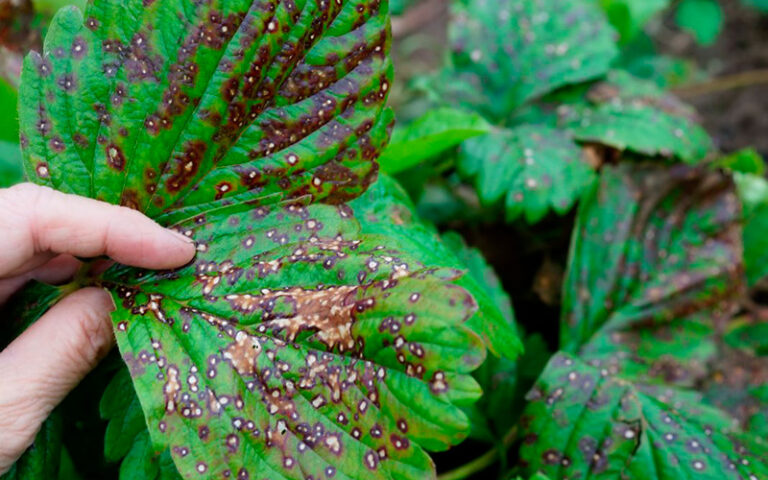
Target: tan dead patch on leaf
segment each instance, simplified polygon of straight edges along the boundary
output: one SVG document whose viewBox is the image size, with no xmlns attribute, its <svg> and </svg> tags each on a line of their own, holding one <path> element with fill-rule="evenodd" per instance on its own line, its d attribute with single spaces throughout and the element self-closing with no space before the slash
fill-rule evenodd
<svg viewBox="0 0 768 480">
<path fill-rule="evenodd" d="M 260 328 L 285 332 L 285 339 L 293 342 L 302 331 L 316 331 L 318 339 L 330 349 L 352 350 L 356 343 L 350 330 L 355 320 L 354 311 L 357 304 L 356 296 L 359 286 L 340 286 L 317 290 L 298 288 L 264 293 L 260 295 L 242 294 L 227 295 L 226 299 L 235 310 L 245 313 L 264 312 Z M 236 348 L 239 350 L 248 346 Z"/>
</svg>

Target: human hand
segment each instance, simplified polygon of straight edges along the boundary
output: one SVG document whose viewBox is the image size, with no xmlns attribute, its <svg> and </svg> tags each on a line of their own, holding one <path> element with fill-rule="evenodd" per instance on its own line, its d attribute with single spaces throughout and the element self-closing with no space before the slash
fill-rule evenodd
<svg viewBox="0 0 768 480">
<path fill-rule="evenodd" d="M 133 266 L 156 269 L 180 267 L 193 259 L 195 250 L 191 241 L 180 234 L 167 230 L 135 211 L 29 184 L 24 184 L 0 191 L 0 302 L 4 302 L 17 289 L 31 279 L 54 283 L 71 278 L 81 264 L 74 257 L 94 257 L 105 255 L 118 262 Z M 114 345 L 109 313 L 115 308 L 110 295 L 100 288 L 84 288 L 65 297 L 0 353 L 0 475 L 8 470 L 32 443 L 42 423 L 52 411 Z"/>
</svg>

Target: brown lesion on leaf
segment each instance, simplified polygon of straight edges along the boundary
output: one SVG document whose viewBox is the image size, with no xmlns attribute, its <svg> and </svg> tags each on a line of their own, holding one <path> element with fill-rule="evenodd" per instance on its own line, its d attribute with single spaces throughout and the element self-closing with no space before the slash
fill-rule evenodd
<svg viewBox="0 0 768 480">
<path fill-rule="evenodd" d="M 234 341 L 222 351 L 222 355 L 225 360 L 229 361 L 235 370 L 242 376 L 251 376 L 256 375 L 257 371 L 256 363 L 257 357 L 262 353 L 262 347 L 257 337 L 250 335 L 243 331 L 239 331 L 235 336 Z"/>
<path fill-rule="evenodd" d="M 302 331 L 316 331 L 316 338 L 330 349 L 338 348 L 343 351 L 355 349 L 356 341 L 351 330 L 356 318 L 356 312 L 365 308 L 366 302 L 374 299 L 357 301 L 357 294 L 360 288 L 355 286 L 340 286 L 314 290 L 299 288 L 264 293 L 260 295 L 240 294 L 227 295 L 225 298 L 234 310 L 246 314 L 263 313 L 260 329 L 283 332 L 287 341 L 294 341 Z"/>
<path fill-rule="evenodd" d="M 169 192 L 177 192 L 189 184 L 198 172 L 205 153 L 207 149 L 207 143 L 200 141 L 190 141 L 185 144 L 184 152 L 180 155 L 176 156 L 173 161 L 174 167 L 173 175 L 168 179 L 166 187 Z"/>
</svg>

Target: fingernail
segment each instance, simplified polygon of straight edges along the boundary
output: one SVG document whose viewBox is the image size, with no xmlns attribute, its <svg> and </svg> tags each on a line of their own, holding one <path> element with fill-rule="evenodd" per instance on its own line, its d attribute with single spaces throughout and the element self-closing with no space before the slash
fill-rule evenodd
<svg viewBox="0 0 768 480">
<path fill-rule="evenodd" d="M 187 244 L 194 244 L 194 241 L 189 237 L 175 230 L 170 229 L 166 229 L 167 231 L 173 235 L 173 236 Z"/>
</svg>

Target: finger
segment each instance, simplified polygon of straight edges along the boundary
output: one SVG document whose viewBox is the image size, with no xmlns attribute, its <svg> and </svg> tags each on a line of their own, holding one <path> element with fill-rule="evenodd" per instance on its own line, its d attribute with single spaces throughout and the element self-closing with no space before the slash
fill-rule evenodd
<svg viewBox="0 0 768 480">
<path fill-rule="evenodd" d="M 54 258 L 38 268 L 17 276 L 0 280 L 0 304 L 4 303 L 30 280 L 36 280 L 40 282 L 52 285 L 58 285 L 68 281 L 73 277 L 82 263 L 73 257 L 68 255 L 61 255 Z"/>
<path fill-rule="evenodd" d="M 52 285 L 58 285 L 70 281 L 83 263 L 70 255 L 59 255 L 40 267 L 27 274 L 28 278 Z"/>
<path fill-rule="evenodd" d="M 179 233 L 165 229 L 136 211 L 130 209 L 55 191 L 49 188 L 24 184 L 0 191 L 0 230 L 3 234 L 5 246 L 0 251 L 0 275 L 15 274 L 40 253 L 68 254 L 81 257 L 92 257 L 107 255 L 118 262 L 134 266 L 157 269 L 172 268 L 182 266 L 193 258 L 195 250 L 191 241 Z"/>
<path fill-rule="evenodd" d="M 56 406 L 109 351 L 114 343 L 110 319 L 110 313 L 114 308 L 110 295 L 101 289 L 89 288 L 78 291 L 65 298 L 28 329 L 0 354 L 0 460 L 0 473 L 8 469 L 32 442 L 42 423 Z"/>
</svg>

